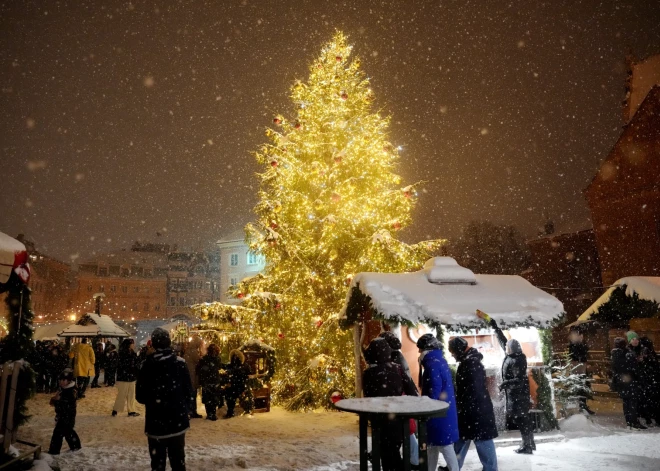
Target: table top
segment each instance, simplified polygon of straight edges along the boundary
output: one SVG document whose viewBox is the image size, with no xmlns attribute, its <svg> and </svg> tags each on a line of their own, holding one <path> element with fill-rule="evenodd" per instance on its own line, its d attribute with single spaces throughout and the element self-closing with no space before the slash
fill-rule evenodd
<svg viewBox="0 0 660 471">
<path fill-rule="evenodd" d="M 421 417 L 442 416 L 449 407 L 448 403 L 444 401 L 435 400 L 425 396 L 418 397 L 414 396 L 391 396 L 387 397 L 377 397 L 345 399 L 338 401 L 334 406 L 340 410 L 362 414 L 385 414 L 406 417 Z"/>
</svg>

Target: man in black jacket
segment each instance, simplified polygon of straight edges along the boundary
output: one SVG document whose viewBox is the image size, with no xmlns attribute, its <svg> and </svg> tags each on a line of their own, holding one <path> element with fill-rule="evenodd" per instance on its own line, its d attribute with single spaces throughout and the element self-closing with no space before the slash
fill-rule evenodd
<svg viewBox="0 0 660 471">
<path fill-rule="evenodd" d="M 455 337 L 449 341 L 449 351 L 459 364 L 456 375 L 456 397 L 459 431 L 459 439 L 454 445 L 460 468 L 462 467 L 470 445 L 473 439 L 484 471 L 497 471 L 497 457 L 493 439 L 498 436 L 492 402 L 486 386 L 486 374 L 482 363 L 483 355 L 475 349 L 468 346 L 468 342 L 461 337 Z"/>
<path fill-rule="evenodd" d="M 165 471 L 166 461 L 168 454 L 172 471 L 185 471 L 185 434 L 189 427 L 189 405 L 194 394 L 187 366 L 184 360 L 173 353 L 169 333 L 160 327 L 153 331 L 151 338 L 152 344 L 156 351 L 153 355 L 149 356 L 140 370 L 136 387 L 136 400 L 146 406 L 145 430 L 148 440 L 152 471 Z"/>
<path fill-rule="evenodd" d="M 622 399 L 625 419 L 628 426 L 632 429 L 642 430 L 647 428 L 639 422 L 638 413 L 638 407 L 640 396 L 640 390 L 638 378 L 638 370 L 639 368 L 637 358 L 634 352 L 628 351 L 626 339 L 618 337 L 614 339 L 614 348 L 611 352 L 612 382 L 613 389 L 619 394 Z"/>
</svg>

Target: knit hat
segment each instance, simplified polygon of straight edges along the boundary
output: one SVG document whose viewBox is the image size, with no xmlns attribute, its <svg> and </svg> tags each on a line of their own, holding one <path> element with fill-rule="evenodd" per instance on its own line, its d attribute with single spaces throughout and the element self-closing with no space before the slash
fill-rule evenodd
<svg viewBox="0 0 660 471">
<path fill-rule="evenodd" d="M 428 333 L 421 336 L 418 340 L 416 344 L 419 350 L 423 351 L 428 350 L 432 350 L 439 349 L 440 345 L 436 337 L 429 333 Z"/>
<path fill-rule="evenodd" d="M 401 342 L 392 331 L 386 331 L 379 334 L 379 338 L 384 338 L 388 343 L 391 349 L 394 350 L 400 350 L 402 346 Z"/>
<path fill-rule="evenodd" d="M 639 337 L 637 333 L 633 331 L 628 331 L 626 335 L 628 343 L 629 343 L 634 339 Z"/>
<path fill-rule="evenodd" d="M 464 338 L 460 337 L 455 337 L 449 341 L 448 347 L 451 353 L 456 353 L 460 354 L 464 352 L 468 346 L 468 342 Z"/>
<path fill-rule="evenodd" d="M 171 346 L 171 341 L 170 337 L 169 332 L 164 329 L 159 327 L 159 328 L 154 329 L 151 336 L 152 344 L 155 349 L 160 349 L 167 348 Z"/>
<path fill-rule="evenodd" d="M 368 364 L 381 364 L 390 362 L 392 349 L 384 338 L 379 337 L 372 340 L 367 348 L 364 352 L 364 357 Z"/>
</svg>

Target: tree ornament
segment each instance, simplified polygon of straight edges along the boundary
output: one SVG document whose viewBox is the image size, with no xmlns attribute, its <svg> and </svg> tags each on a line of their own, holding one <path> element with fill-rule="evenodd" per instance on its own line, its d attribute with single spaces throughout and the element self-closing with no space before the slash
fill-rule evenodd
<svg viewBox="0 0 660 471">
<path fill-rule="evenodd" d="M 272 160 L 270 163 L 271 167 L 276 167 L 278 166 L 278 162 L 276 160 Z"/>
<path fill-rule="evenodd" d="M 269 225 L 272 229 L 276 229 L 278 228 L 278 224 L 274 221 L 272 221 Z"/>
<path fill-rule="evenodd" d="M 294 126 L 295 129 L 300 129 L 301 127 L 301 123 L 298 121 L 297 120 Z"/>
<path fill-rule="evenodd" d="M 317 318 L 317 320 L 315 321 L 315 325 L 318 329 L 319 328 L 323 325 L 323 320 L 321 318 Z"/>
<path fill-rule="evenodd" d="M 345 91 L 343 92 L 342 92 L 341 96 L 342 100 L 347 100 L 348 96 L 348 95 Z"/>
<path fill-rule="evenodd" d="M 335 192 L 334 192 L 331 197 L 332 201 L 336 203 L 340 201 L 341 199 L 341 195 Z"/>
<path fill-rule="evenodd" d="M 340 164 L 342 161 L 342 156 L 340 155 L 338 155 L 334 157 L 334 159 L 335 163 Z"/>
<path fill-rule="evenodd" d="M 392 229 L 399 230 L 401 227 L 401 223 L 397 221 L 398 222 L 394 222 L 392 226 L 394 228 Z"/>
<path fill-rule="evenodd" d="M 285 337 L 285 336 L 282 332 L 278 332 L 277 336 L 278 336 L 279 339 L 284 339 Z"/>
<path fill-rule="evenodd" d="M 278 116 L 273 119 L 274 124 L 279 125 L 282 123 L 283 119 L 279 116 Z"/>
<path fill-rule="evenodd" d="M 244 297 L 244 293 L 240 292 L 237 294 L 237 298 L 239 299 L 243 299 Z"/>
<path fill-rule="evenodd" d="M 337 62 L 341 62 L 342 60 L 342 56 L 338 56 L 340 55 L 336 56 L 336 60 Z"/>
<path fill-rule="evenodd" d="M 281 303 L 277 303 L 275 306 L 275 308 L 279 310 L 280 308 L 281 310 Z"/>
<path fill-rule="evenodd" d="M 411 196 L 412 196 L 410 191 L 405 191 L 404 194 L 405 198 L 411 198 Z"/>
</svg>

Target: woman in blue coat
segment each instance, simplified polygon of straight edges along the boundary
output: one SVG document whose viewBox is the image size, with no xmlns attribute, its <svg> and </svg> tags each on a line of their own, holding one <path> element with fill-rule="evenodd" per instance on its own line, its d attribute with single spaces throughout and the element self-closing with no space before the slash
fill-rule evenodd
<svg viewBox="0 0 660 471">
<path fill-rule="evenodd" d="M 436 470 L 439 456 L 441 452 L 450 471 L 460 471 L 453 445 L 459 439 L 456 402 L 451 372 L 442 352 L 440 343 L 432 334 L 425 334 L 416 342 L 420 353 L 420 385 L 423 395 L 432 399 L 444 401 L 450 405 L 445 417 L 430 419 L 427 424 L 428 438 L 428 470 Z"/>
</svg>

